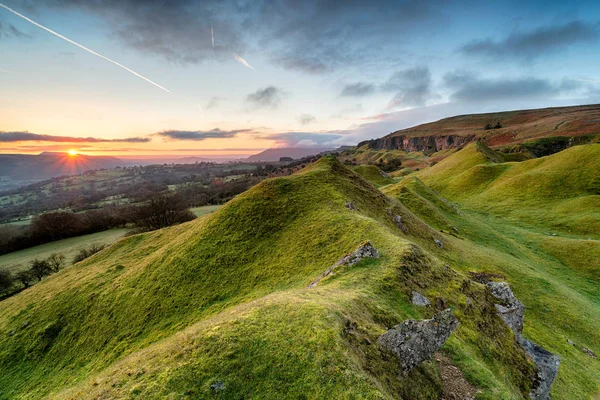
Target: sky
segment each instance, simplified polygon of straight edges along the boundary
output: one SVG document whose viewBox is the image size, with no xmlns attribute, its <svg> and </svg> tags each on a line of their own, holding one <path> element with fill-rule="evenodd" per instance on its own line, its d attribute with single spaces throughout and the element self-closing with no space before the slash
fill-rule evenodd
<svg viewBox="0 0 600 400">
<path fill-rule="evenodd" d="M 208 156 L 253 154 L 270 147 L 336 147 L 386 135 L 390 132 L 453 115 L 516 109 L 599 103 L 600 95 L 600 1 L 505 1 L 435 0 L 425 1 L 253 0 L 223 1 L 169 0 L 0 0 L 0 153 L 33 153 L 74 149 L 90 155 L 155 156 Z"/>
</svg>

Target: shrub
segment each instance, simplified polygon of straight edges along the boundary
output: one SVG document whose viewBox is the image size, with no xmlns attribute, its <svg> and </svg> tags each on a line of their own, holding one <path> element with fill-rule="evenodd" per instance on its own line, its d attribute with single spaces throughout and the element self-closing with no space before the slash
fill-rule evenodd
<svg viewBox="0 0 600 400">
<path fill-rule="evenodd" d="M 19 282 L 23 285 L 24 288 L 28 288 L 33 282 L 35 278 L 32 273 L 31 270 L 27 270 L 23 271 L 21 271 L 15 275 L 15 280 Z"/>
<path fill-rule="evenodd" d="M 188 203 L 178 194 L 162 194 L 152 198 L 145 204 L 136 208 L 134 218 L 134 223 L 138 231 L 149 231 L 163 228 L 194 219 L 195 215 L 190 211 Z"/>
<path fill-rule="evenodd" d="M 44 277 L 51 274 L 52 270 L 47 260 L 34 259 L 31 263 L 30 273 L 36 278 L 41 281 Z"/>
<path fill-rule="evenodd" d="M 4 293 L 8 292 L 12 288 L 14 281 L 12 275 L 9 271 L 4 270 L 0 270 L 0 293 Z"/>
</svg>

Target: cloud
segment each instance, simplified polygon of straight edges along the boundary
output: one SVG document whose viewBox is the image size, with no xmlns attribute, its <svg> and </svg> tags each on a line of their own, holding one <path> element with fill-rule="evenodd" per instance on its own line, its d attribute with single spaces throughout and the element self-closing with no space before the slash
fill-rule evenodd
<svg viewBox="0 0 600 400">
<path fill-rule="evenodd" d="M 344 97 L 360 97 L 369 95 L 375 92 L 376 88 L 374 84 L 368 83 L 359 82 L 351 84 L 345 85 L 340 95 Z"/>
<path fill-rule="evenodd" d="M 158 132 L 154 135 L 170 140 L 179 140 L 200 141 L 208 139 L 213 139 L 232 138 L 236 136 L 240 133 L 249 133 L 254 131 L 250 129 L 245 129 L 225 131 L 217 128 L 209 131 L 191 131 L 173 130 L 169 130 Z"/>
<path fill-rule="evenodd" d="M 222 99 L 223 98 L 217 97 L 212 97 L 209 101 L 204 107 L 205 110 L 208 110 L 213 109 L 218 107 Z"/>
<path fill-rule="evenodd" d="M 423 106 L 432 95 L 431 87 L 432 85 L 432 80 L 429 68 L 424 66 L 419 66 L 395 72 L 381 87 L 381 91 L 397 92 L 395 96 L 388 105 L 388 109 L 392 109 L 398 107 L 408 107 Z"/>
<path fill-rule="evenodd" d="M 308 114 L 303 114 L 298 117 L 298 121 L 302 126 L 307 125 L 316 122 L 316 118 L 312 115 Z"/>
<path fill-rule="evenodd" d="M 254 106 L 254 108 L 269 108 L 273 109 L 277 108 L 280 104 L 282 100 L 283 94 L 282 90 L 274 86 L 270 86 L 263 88 L 259 89 L 255 92 L 252 93 L 247 96 L 246 101 Z"/>
<path fill-rule="evenodd" d="M 246 54 L 248 49 L 257 49 L 273 62 L 287 69 L 319 74 L 347 66 L 372 62 L 378 55 L 387 54 L 391 62 L 400 61 L 404 54 L 398 50 L 403 46 L 402 40 L 389 40 L 390 37 L 408 39 L 412 33 L 412 28 L 444 18 L 440 8 L 441 0 L 426 2 L 415 0 L 396 1 L 392 0 L 338 2 L 332 1 L 308 0 L 301 2 L 295 0 L 267 1 L 174 0 L 170 1 L 106 0 L 87 1 L 77 0 L 38 0 L 28 3 L 36 8 L 47 7 L 91 13 L 103 19 L 115 37 L 126 45 L 141 52 L 182 64 L 195 64 L 212 60 L 211 21 L 214 28 L 216 60 L 231 61 L 231 53 Z"/>
<path fill-rule="evenodd" d="M 582 87 L 577 82 L 569 80 L 562 80 L 560 83 L 556 84 L 548 80 L 534 77 L 498 78 L 482 78 L 475 74 L 464 71 L 450 73 L 445 75 L 444 80 L 445 85 L 454 91 L 450 96 L 451 101 L 472 102 L 477 102 L 532 99 L 545 99 Z"/>
<path fill-rule="evenodd" d="M 17 132 L 0 132 L 0 143 L 28 141 L 62 142 L 71 143 L 98 143 L 102 142 L 129 143 L 146 143 L 150 141 L 150 138 L 142 137 L 136 137 L 117 139 L 106 139 L 90 137 L 74 137 L 49 135 L 32 133 L 25 131 L 19 131 Z"/>
<path fill-rule="evenodd" d="M 561 50 L 576 44 L 592 42 L 598 39 L 600 32 L 598 23 L 591 24 L 583 21 L 576 20 L 560 25 L 543 26 L 528 32 L 520 32 L 512 33 L 501 40 L 484 39 L 471 42 L 461 46 L 460 51 L 467 55 L 486 56 L 497 58 L 507 58 L 511 57 L 525 59 L 533 59 L 545 53 Z"/>
<path fill-rule="evenodd" d="M 328 131 L 326 132 L 286 132 L 271 134 L 261 134 L 254 136 L 258 139 L 265 140 L 271 140 L 275 141 L 277 147 L 314 147 L 333 146 L 333 143 L 343 137 L 348 131 Z"/>
<path fill-rule="evenodd" d="M 30 38 L 31 36 L 21 31 L 13 25 L 11 24 L 3 24 L 0 20 L 0 39 L 15 38 Z"/>
</svg>

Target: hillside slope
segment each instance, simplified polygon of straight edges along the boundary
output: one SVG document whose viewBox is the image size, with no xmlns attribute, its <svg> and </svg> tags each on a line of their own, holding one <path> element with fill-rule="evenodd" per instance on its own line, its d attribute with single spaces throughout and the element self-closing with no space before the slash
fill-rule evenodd
<svg viewBox="0 0 600 400">
<path fill-rule="evenodd" d="M 533 150 L 537 156 L 559 151 L 577 142 L 594 141 L 600 131 L 600 105 L 580 106 L 511 111 L 494 113 L 462 115 L 448 118 L 391 133 L 384 137 L 359 143 L 358 148 L 380 150 L 402 150 L 410 152 L 422 152 L 429 154 L 448 149 L 460 148 L 475 141 L 483 141 L 489 146 L 511 146 L 544 138 L 550 141 L 538 143 Z M 486 125 L 494 126 L 498 123 L 502 124 L 500 129 L 485 129 Z"/>
<path fill-rule="evenodd" d="M 511 233 L 514 227 L 501 221 L 489 226 L 476 215 L 461 215 L 424 185 L 410 189 L 460 233 L 451 234 L 432 221 L 423 222 L 423 211 L 407 198 L 394 199 L 400 184 L 386 186 L 386 196 L 334 158 L 326 157 L 292 176 L 264 181 L 212 214 L 183 225 L 123 239 L 111 247 L 0 303 L 0 398 L 383 398 L 424 399 L 451 395 L 435 361 L 427 361 L 404 376 L 397 360 L 385 356 L 374 343 L 388 328 L 409 318 L 430 318 L 439 308 L 452 307 L 461 324 L 442 349 L 484 399 L 522 399 L 532 386 L 533 365 L 498 315 L 486 287 L 471 279 L 470 271 L 487 271 L 504 276 L 527 307 L 525 335 L 564 359 L 553 392 L 553 399 L 586 398 L 599 391 L 600 364 L 566 343 L 565 335 L 596 352 L 600 352 L 600 297 L 597 282 L 561 263 L 559 254 L 550 257 L 536 235 L 526 247 L 520 239 L 533 233 L 520 229 L 518 238 Z M 366 259 L 352 266 L 342 266 L 312 289 L 307 286 L 340 258 L 367 240 L 381 253 L 379 259 Z M 433 300 L 428 307 L 414 306 L 409 298 L 415 289 Z M 402 216 L 402 229 L 392 216 Z"/>
</svg>

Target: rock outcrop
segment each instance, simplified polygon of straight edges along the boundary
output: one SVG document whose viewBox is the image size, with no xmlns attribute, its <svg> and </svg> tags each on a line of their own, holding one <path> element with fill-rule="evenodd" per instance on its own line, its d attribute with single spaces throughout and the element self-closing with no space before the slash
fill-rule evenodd
<svg viewBox="0 0 600 400">
<path fill-rule="evenodd" d="M 514 295 L 507 282 L 488 282 L 486 285 L 494 297 L 503 302 L 503 304 L 495 304 L 498 314 L 513 331 L 518 342 L 531 358 L 535 365 L 537 370 L 530 394 L 530 398 L 536 400 L 546 400 L 550 399 L 549 394 L 553 383 L 556 377 L 560 363 L 560 357 L 549 352 L 540 346 L 524 338 L 522 335 L 524 316 L 524 306 Z"/>
<path fill-rule="evenodd" d="M 351 253 L 346 255 L 338 260 L 335 264 L 330 267 L 324 272 L 314 281 L 309 285 L 309 289 L 310 288 L 316 287 L 321 280 L 326 277 L 332 274 L 335 269 L 342 265 L 346 265 L 351 266 L 366 258 L 379 258 L 379 254 L 377 250 L 373 247 L 369 241 L 366 241 L 359 246 L 355 251 Z"/>
<path fill-rule="evenodd" d="M 460 147 L 475 141 L 477 139 L 476 135 L 438 135 L 418 136 L 396 135 L 392 134 L 382 138 L 365 141 L 358 144 L 359 148 L 365 145 L 374 150 L 404 150 L 408 152 L 413 152 L 420 151 L 429 154 L 442 150 Z"/>
<path fill-rule="evenodd" d="M 431 304 L 427 297 L 415 291 L 412 291 L 412 296 L 411 300 L 413 304 L 420 306 L 426 306 Z"/>
<path fill-rule="evenodd" d="M 380 336 L 377 341 L 378 346 L 383 350 L 397 357 L 401 363 L 403 370 L 407 372 L 424 361 L 431 359 L 436 352 L 446 341 L 459 324 L 459 322 L 454 315 L 452 309 L 449 308 L 437 314 L 431 319 L 418 321 L 414 320 L 407 320 L 396 326 Z"/>
</svg>

